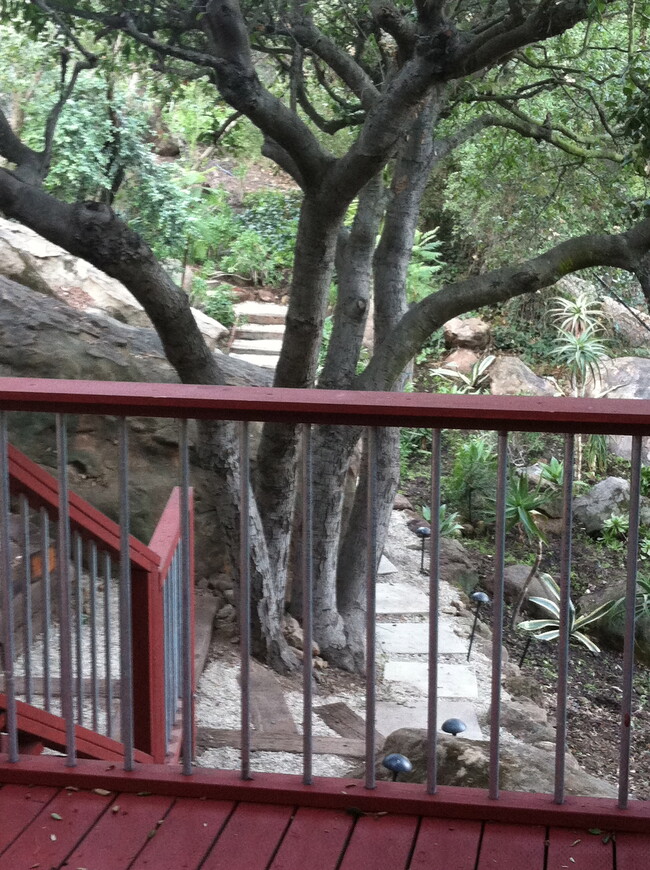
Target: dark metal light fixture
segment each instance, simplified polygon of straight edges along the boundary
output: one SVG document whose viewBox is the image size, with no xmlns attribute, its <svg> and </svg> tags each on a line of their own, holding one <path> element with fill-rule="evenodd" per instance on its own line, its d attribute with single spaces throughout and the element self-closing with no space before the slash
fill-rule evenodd
<svg viewBox="0 0 650 870">
<path fill-rule="evenodd" d="M 398 753 L 391 753 L 384 757 L 382 764 L 384 767 L 392 773 L 392 780 L 395 781 L 400 773 L 410 773 L 412 770 L 412 764 L 406 756 Z"/>
<path fill-rule="evenodd" d="M 487 604 L 490 600 L 487 594 L 481 591 L 477 591 L 469 595 L 471 599 L 476 602 L 476 609 L 472 628 L 470 636 L 469 646 L 467 656 L 467 661 L 469 661 L 470 657 L 475 633 L 480 609 L 483 604 Z"/>
<path fill-rule="evenodd" d="M 463 721 L 457 718 L 451 718 L 444 721 L 441 726 L 441 730 L 454 736 L 465 731 L 467 726 Z"/>
<path fill-rule="evenodd" d="M 425 574 L 424 567 L 425 542 L 431 535 L 431 531 L 429 527 L 425 526 L 417 527 L 415 534 L 421 539 L 421 561 L 420 572 Z"/>
</svg>

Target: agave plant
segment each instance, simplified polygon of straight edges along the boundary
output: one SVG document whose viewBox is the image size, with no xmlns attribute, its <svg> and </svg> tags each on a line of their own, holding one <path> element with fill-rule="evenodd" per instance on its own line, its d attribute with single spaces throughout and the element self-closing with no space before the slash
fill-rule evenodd
<svg viewBox="0 0 650 870">
<path fill-rule="evenodd" d="M 559 297 L 554 298 L 555 307 L 551 309 L 551 314 L 560 331 L 570 333 L 577 336 L 591 328 L 599 328 L 602 322 L 602 312 L 600 304 L 588 293 L 584 291 L 578 291 L 573 298 Z"/>
<path fill-rule="evenodd" d="M 462 530 L 462 525 L 460 522 L 460 516 L 458 512 L 448 512 L 446 504 L 441 504 L 439 510 L 439 528 L 441 537 L 455 537 L 459 536 Z M 431 523 L 431 510 L 429 506 L 421 506 L 421 515 L 427 522 Z"/>
<path fill-rule="evenodd" d="M 560 588 L 554 579 L 548 574 L 542 573 L 539 578 L 549 594 L 548 598 L 534 596 L 529 599 L 547 612 L 549 617 L 524 621 L 518 624 L 518 630 L 530 632 L 532 637 L 537 640 L 549 641 L 556 640 L 560 634 Z M 590 613 L 577 617 L 574 605 L 570 601 L 569 608 L 569 632 L 570 640 L 576 641 L 593 653 L 600 653 L 600 648 L 581 630 L 587 626 L 595 622 L 603 616 L 612 607 L 610 602 L 603 604 Z"/>
<path fill-rule="evenodd" d="M 437 368 L 432 370 L 432 374 L 441 377 L 455 385 L 458 393 L 469 394 L 479 394 L 487 389 L 488 381 L 488 369 L 492 365 L 496 358 L 494 355 L 487 355 L 473 365 L 468 375 L 466 375 L 455 369 L 449 368 Z"/>
</svg>

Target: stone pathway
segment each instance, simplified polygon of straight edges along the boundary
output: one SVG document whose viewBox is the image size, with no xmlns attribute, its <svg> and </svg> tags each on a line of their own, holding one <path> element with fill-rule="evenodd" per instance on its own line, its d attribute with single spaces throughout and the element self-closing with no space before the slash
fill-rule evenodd
<svg viewBox="0 0 650 870">
<path fill-rule="evenodd" d="M 247 301 L 234 306 L 238 325 L 235 331 L 235 337 L 230 350 L 231 355 L 257 365 L 274 368 L 277 364 L 284 334 L 284 324 L 287 310 L 286 306 L 270 303 Z"/>
</svg>

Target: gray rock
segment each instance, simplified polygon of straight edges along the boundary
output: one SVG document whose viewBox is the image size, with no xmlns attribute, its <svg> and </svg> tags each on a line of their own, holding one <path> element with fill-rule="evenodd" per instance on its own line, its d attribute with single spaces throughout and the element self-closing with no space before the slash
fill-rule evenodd
<svg viewBox="0 0 650 870">
<path fill-rule="evenodd" d="M 531 565 L 514 564 L 505 566 L 504 573 L 504 594 L 505 600 L 509 603 L 513 603 L 517 601 L 531 570 Z M 544 597 L 548 597 L 548 593 L 538 577 L 535 577 L 531 583 L 527 595 L 527 599 L 533 596 Z M 493 592 L 493 585 L 494 579 L 492 575 L 488 574 L 484 579 L 484 583 L 491 595 Z M 523 610 L 527 610 L 532 606 L 525 602 Z"/>
<path fill-rule="evenodd" d="M 553 794 L 555 775 L 555 761 L 554 744 L 545 740 L 545 746 L 509 742 L 502 744 L 500 758 L 500 789 Z M 489 782 L 489 742 L 455 738 L 438 734 L 437 760 L 439 784 L 487 789 Z M 406 755 L 414 766 L 411 774 L 399 776 L 401 781 L 422 783 L 426 781 L 427 767 L 427 732 L 423 729 L 404 728 L 393 732 L 387 737 L 377 764 L 377 778 L 387 779 L 391 777 L 381 765 L 381 758 L 390 753 L 396 752 Z M 616 797 L 616 787 L 583 771 L 573 756 L 566 754 L 566 788 L 568 794 L 607 797 Z"/>
<path fill-rule="evenodd" d="M 449 347 L 482 351 L 488 347 L 491 339 L 491 328 L 487 322 L 477 317 L 465 318 L 455 317 L 443 325 L 445 344 Z"/>
<path fill-rule="evenodd" d="M 464 347 L 458 347 L 451 352 L 441 363 L 441 367 L 451 369 L 455 369 L 464 374 L 469 374 L 473 367 L 480 359 L 479 354 L 474 351 Z"/>
<path fill-rule="evenodd" d="M 491 391 L 493 395 L 521 395 L 536 396 L 546 395 L 551 396 L 556 395 L 558 391 L 556 385 L 548 379 L 539 377 L 521 360 L 517 357 L 511 356 L 502 356 L 497 358 L 490 369 Z"/>
<path fill-rule="evenodd" d="M 543 742 L 553 742 L 555 738 L 555 730 L 549 723 L 545 710 L 530 700 L 522 700 L 520 701 L 502 701 L 500 710 L 501 722 L 501 727 L 515 737 L 525 743 L 536 744 Z"/>
<path fill-rule="evenodd" d="M 479 581 L 477 570 L 468 552 L 458 540 L 449 538 L 441 538 L 440 545 L 440 577 L 444 580 L 468 593 L 476 587 Z"/>
<path fill-rule="evenodd" d="M 608 296 L 602 296 L 602 311 L 612 330 L 631 348 L 643 348 L 650 345 L 650 317 L 645 313 L 635 308 L 629 308 Z"/>
<path fill-rule="evenodd" d="M 617 610 L 614 614 L 608 615 L 589 625 L 589 632 L 594 635 L 602 646 L 617 650 L 623 650 L 625 622 L 623 610 Z M 589 613 L 604 604 L 617 601 L 625 596 L 626 586 L 625 578 L 621 578 L 598 590 L 586 594 L 581 597 L 578 604 L 580 613 Z M 637 614 L 635 626 L 635 656 L 637 660 L 645 664 L 650 664 L 650 614 Z"/>
<path fill-rule="evenodd" d="M 603 360 L 599 368 L 599 374 L 595 381 L 589 380 L 586 385 L 586 396 L 596 397 L 605 395 L 612 398 L 623 398 L 646 399 L 650 398 L 650 359 L 633 357 L 621 357 L 614 359 Z M 613 435 L 607 437 L 609 450 L 616 455 L 629 460 L 631 455 L 631 436 Z M 643 438 L 642 460 L 646 464 L 650 464 L 650 438 Z"/>
<path fill-rule="evenodd" d="M 625 512 L 630 496 L 630 486 L 628 481 L 617 477 L 609 477 L 595 485 L 586 493 L 574 500 L 573 507 L 574 521 L 583 526 L 588 534 L 596 534 L 602 530 L 605 522 L 612 514 Z"/>
</svg>

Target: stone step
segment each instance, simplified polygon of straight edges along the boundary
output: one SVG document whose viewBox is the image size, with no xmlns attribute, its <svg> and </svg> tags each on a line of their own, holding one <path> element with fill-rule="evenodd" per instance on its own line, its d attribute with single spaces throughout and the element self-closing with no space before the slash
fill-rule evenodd
<svg viewBox="0 0 650 870">
<path fill-rule="evenodd" d="M 416 623 L 408 622 L 378 623 L 376 629 L 377 640 L 386 655 L 424 655 L 428 654 L 429 638 L 429 621 Z M 452 631 L 450 627 L 441 622 L 439 626 L 438 649 L 439 655 L 467 654 L 468 641 L 462 639 Z"/>
<path fill-rule="evenodd" d="M 429 599 L 427 594 L 413 585 L 398 583 L 393 584 L 387 583 L 378 583 L 376 589 L 377 614 L 399 614 L 416 613 L 429 614 Z"/>
<path fill-rule="evenodd" d="M 284 333 L 284 324 L 269 324 L 247 323 L 237 327 L 235 331 L 236 340 L 282 340 Z"/>
<path fill-rule="evenodd" d="M 279 357 L 275 355 L 247 354 L 242 354 L 234 353 L 230 355 L 234 358 L 240 359 L 251 364 L 274 369 L 277 365 Z"/>
<path fill-rule="evenodd" d="M 239 354 L 260 355 L 271 355 L 278 356 L 281 350 L 282 344 L 281 340 L 265 339 L 252 341 L 246 340 L 235 340 L 232 344 L 231 349 L 231 353 Z"/>
<path fill-rule="evenodd" d="M 387 735 L 400 728 L 419 728 L 426 729 L 428 721 L 428 705 L 426 699 L 422 699 L 411 705 L 404 705 L 386 701 L 379 701 L 376 705 L 376 727 L 383 734 Z M 470 701 L 439 698 L 437 705 L 437 729 L 440 733 L 442 723 L 448 718 L 458 718 L 466 724 L 466 730 L 458 735 L 459 738 L 467 738 L 473 740 L 482 740 L 483 736 L 474 707 Z"/>
<path fill-rule="evenodd" d="M 233 307 L 238 318 L 246 319 L 249 324 L 283 324 L 286 318 L 287 308 L 286 306 L 270 303 L 263 303 L 253 301 L 239 302 Z"/>
<path fill-rule="evenodd" d="M 438 666 L 438 696 L 447 698 L 478 699 L 478 688 L 475 674 L 465 665 L 440 662 Z M 394 682 L 405 683 L 417 690 L 424 692 L 428 683 L 428 663 L 416 661 L 399 661 L 391 660 L 386 663 L 384 670 L 384 680 Z"/>
</svg>

